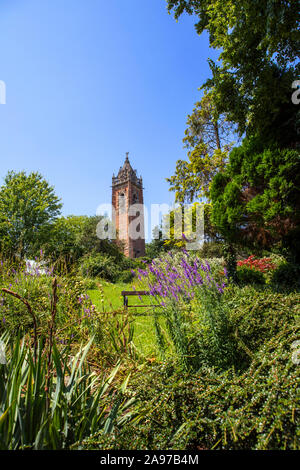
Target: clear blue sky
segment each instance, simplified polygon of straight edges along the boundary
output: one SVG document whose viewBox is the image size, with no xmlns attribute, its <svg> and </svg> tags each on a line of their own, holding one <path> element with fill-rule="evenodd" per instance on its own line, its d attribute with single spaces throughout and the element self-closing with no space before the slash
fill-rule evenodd
<svg viewBox="0 0 300 470">
<path fill-rule="evenodd" d="M 206 58 L 217 56 L 209 48 L 207 36 L 196 36 L 191 16 L 177 22 L 167 13 L 165 0 L 0 0 L 0 42 L 1 46 L 0 79 L 6 82 L 8 103 L 0 106 L 0 173 L 1 183 L 8 170 L 40 171 L 55 188 L 64 205 L 63 214 L 94 215 L 99 204 L 111 201 L 111 174 L 117 171 L 125 158 L 125 152 L 129 151 L 131 163 L 143 177 L 145 189 L 145 203 L 171 203 L 175 197 L 169 191 L 165 178 L 173 174 L 176 160 L 186 156 L 182 143 L 187 115 L 201 96 L 198 88 L 210 74 Z"/>
</svg>

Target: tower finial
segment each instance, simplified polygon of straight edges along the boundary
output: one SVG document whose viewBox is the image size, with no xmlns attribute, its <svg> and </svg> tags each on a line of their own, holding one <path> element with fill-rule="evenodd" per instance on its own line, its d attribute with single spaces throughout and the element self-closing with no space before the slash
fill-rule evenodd
<svg viewBox="0 0 300 470">
<path fill-rule="evenodd" d="M 126 152 L 126 161 L 129 161 L 129 152 Z"/>
</svg>

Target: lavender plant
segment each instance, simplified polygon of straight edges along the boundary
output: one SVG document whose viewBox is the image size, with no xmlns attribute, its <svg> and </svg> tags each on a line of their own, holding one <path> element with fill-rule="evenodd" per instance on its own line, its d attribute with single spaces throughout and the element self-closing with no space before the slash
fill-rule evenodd
<svg viewBox="0 0 300 470">
<path fill-rule="evenodd" d="M 198 368 L 204 363 L 221 367 L 226 367 L 232 364 L 233 357 L 232 352 L 233 348 L 227 319 L 227 313 L 222 299 L 227 283 L 227 274 L 224 268 L 220 273 L 220 265 L 213 271 L 210 263 L 191 255 L 185 250 L 179 254 L 168 253 L 165 257 L 155 260 L 144 269 L 138 269 L 136 276 L 137 280 L 140 284 L 149 288 L 151 294 L 162 307 L 160 315 L 164 316 L 166 324 L 168 337 L 163 332 L 157 311 L 154 315 L 154 324 L 158 345 L 163 356 L 166 352 L 166 342 L 170 339 L 175 352 L 184 368 Z"/>
</svg>

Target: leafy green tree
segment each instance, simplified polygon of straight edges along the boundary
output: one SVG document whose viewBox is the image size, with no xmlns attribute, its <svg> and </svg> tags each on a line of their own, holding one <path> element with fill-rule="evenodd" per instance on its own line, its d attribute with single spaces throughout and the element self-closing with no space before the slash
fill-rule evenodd
<svg viewBox="0 0 300 470">
<path fill-rule="evenodd" d="M 173 11 L 177 20 L 185 11 L 198 18 L 196 29 L 198 34 L 208 31 L 211 46 L 221 52 L 218 65 L 211 61 L 212 78 L 205 83 L 204 88 L 214 91 L 214 102 L 219 113 L 225 113 L 228 120 L 237 123 L 241 135 L 246 131 L 248 135 L 260 132 L 269 143 L 275 140 L 281 145 L 289 146 L 297 141 L 297 123 L 300 119 L 298 108 L 291 103 L 292 82 L 299 77 L 300 66 L 298 56 L 300 43 L 299 26 L 299 2 L 288 0 L 238 0 L 167 0 L 169 12 Z"/>
<path fill-rule="evenodd" d="M 73 266 L 84 256 L 95 255 L 99 253 L 106 254 L 113 257 L 116 263 L 123 261 L 123 256 L 120 252 L 116 244 L 109 240 L 100 240 L 96 234 L 96 228 L 102 217 L 94 216 L 90 217 L 86 216 L 76 216 L 59 217 L 52 226 L 51 235 L 43 245 L 44 256 L 54 262 L 60 261 L 67 269 Z"/>
<path fill-rule="evenodd" d="M 115 260 L 122 261 L 124 257 L 120 250 L 118 246 L 114 241 L 105 239 L 103 240 L 99 239 L 96 232 L 97 226 L 103 216 L 91 216 L 86 218 L 86 220 L 84 224 L 81 232 L 79 241 L 84 253 L 105 253 L 110 256 L 114 257 Z"/>
<path fill-rule="evenodd" d="M 221 58 L 231 62 L 235 56 L 235 62 L 240 64 L 248 46 L 252 49 L 257 46 L 262 57 L 274 58 L 284 66 L 298 58 L 299 48 L 299 33 L 298 29 L 299 19 L 299 5 L 298 1 L 284 0 L 275 1 L 271 0 L 242 0 L 238 2 L 234 0 L 167 0 L 169 12 L 173 10 L 177 20 L 184 12 L 195 15 L 200 19 L 195 25 L 197 33 L 201 34 L 204 30 L 208 31 L 211 46 L 222 49 Z M 235 49 L 231 48 L 233 43 L 236 45 Z M 242 38 L 241 44 L 237 41 Z"/>
<path fill-rule="evenodd" d="M 185 146 L 188 150 L 188 161 L 180 160 L 177 161 L 175 175 L 167 179 L 170 185 L 170 190 L 175 192 L 175 197 L 177 202 L 193 202 L 196 198 L 209 197 L 209 190 L 212 179 L 217 172 L 224 170 L 228 157 L 228 153 L 232 145 L 230 142 L 234 128 L 233 124 L 227 121 L 224 115 L 219 115 L 214 104 L 212 93 L 205 93 L 201 101 L 196 104 L 192 114 L 188 116 L 187 123 L 187 127 L 183 141 Z"/>
<path fill-rule="evenodd" d="M 165 241 L 162 236 L 162 229 L 157 226 L 153 230 L 153 237 L 152 241 L 146 244 L 146 257 L 153 259 L 158 257 L 163 253 L 166 251 Z"/>
<path fill-rule="evenodd" d="M 200 229 L 203 222 L 204 234 L 203 243 L 218 242 L 220 241 L 220 235 L 212 222 L 211 217 L 212 208 L 211 204 L 200 204 L 198 201 L 193 204 L 188 206 L 178 206 L 163 217 L 163 226 L 165 230 L 169 229 L 170 237 L 164 241 L 164 246 L 165 250 L 186 248 L 187 242 L 192 242 L 199 241 L 199 236 L 203 234 L 196 234 L 196 230 Z M 203 216 L 203 221 L 195 219 Z M 175 219 L 177 219 L 176 226 L 175 225 Z"/>
<path fill-rule="evenodd" d="M 236 261 L 235 242 L 262 247 L 277 244 L 285 247 L 297 257 L 299 252 L 299 181 L 299 136 L 300 110 L 292 102 L 292 83 L 299 76 L 300 66 L 298 55 L 300 42 L 299 27 L 299 2 L 262 0 L 167 0 L 169 12 L 173 11 L 177 20 L 184 12 L 196 17 L 196 30 L 198 34 L 208 32 L 211 47 L 220 52 L 218 64 L 209 59 L 212 75 L 202 87 L 210 94 L 216 116 L 225 116 L 227 121 L 235 123 L 240 136 L 246 134 L 247 140 L 230 154 L 230 166 L 218 169 L 207 178 L 207 167 L 197 167 L 189 154 L 189 162 L 179 163 L 172 183 L 178 199 L 191 199 L 201 193 L 198 188 L 203 188 L 203 179 L 212 181 L 209 194 L 213 209 L 211 220 L 225 240 L 226 258 L 234 273 Z M 195 162 L 200 162 L 196 155 Z"/>
<path fill-rule="evenodd" d="M 300 208 L 300 153 L 295 149 L 279 149 L 274 146 L 265 150 L 257 138 L 251 139 L 245 139 L 242 146 L 232 150 L 227 168 L 224 173 L 216 174 L 212 184 L 211 195 L 213 208 L 212 213 L 212 220 L 226 240 L 231 243 L 241 243 L 245 245 L 270 248 L 276 244 L 283 249 L 288 249 L 299 262 L 300 248 L 299 244 Z"/>
<path fill-rule="evenodd" d="M 226 116 L 220 116 L 214 104 L 213 93 L 205 93 L 202 99 L 196 103 L 191 115 L 188 115 L 187 124 L 188 126 L 185 132 L 185 136 L 183 140 L 186 148 L 191 150 L 202 144 L 205 144 L 207 152 L 212 157 L 216 150 L 222 151 L 222 149 L 226 150 L 230 148 L 232 144 L 230 142 L 232 136 L 233 124 L 227 121 Z"/>
<path fill-rule="evenodd" d="M 59 261 L 67 266 L 71 266 L 77 262 L 83 255 L 84 251 L 82 245 L 81 247 L 80 238 L 85 226 L 87 217 L 83 216 L 70 216 L 66 217 L 60 217 L 54 222 L 51 228 L 51 233 L 47 240 L 46 239 L 42 247 L 45 258 L 55 262 Z"/>
<path fill-rule="evenodd" d="M 24 172 L 17 173 L 12 171 L 5 176 L 4 184 L 0 189 L 0 222 L 1 250 L 10 256 L 19 256 L 22 258 L 29 255 L 43 244 L 51 232 L 51 226 L 59 214 L 62 206 L 59 199 L 55 194 L 54 189 L 39 173 L 33 172 L 28 175 Z"/>
</svg>

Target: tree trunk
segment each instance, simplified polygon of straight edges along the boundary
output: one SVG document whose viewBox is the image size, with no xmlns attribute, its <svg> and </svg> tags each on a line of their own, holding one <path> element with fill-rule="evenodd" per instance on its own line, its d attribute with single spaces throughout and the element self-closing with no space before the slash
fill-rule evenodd
<svg viewBox="0 0 300 470">
<path fill-rule="evenodd" d="M 218 150 L 221 150 L 221 145 L 219 133 L 219 127 L 217 122 L 215 123 L 214 124 L 214 129 L 216 141 L 216 143 Z"/>
</svg>

